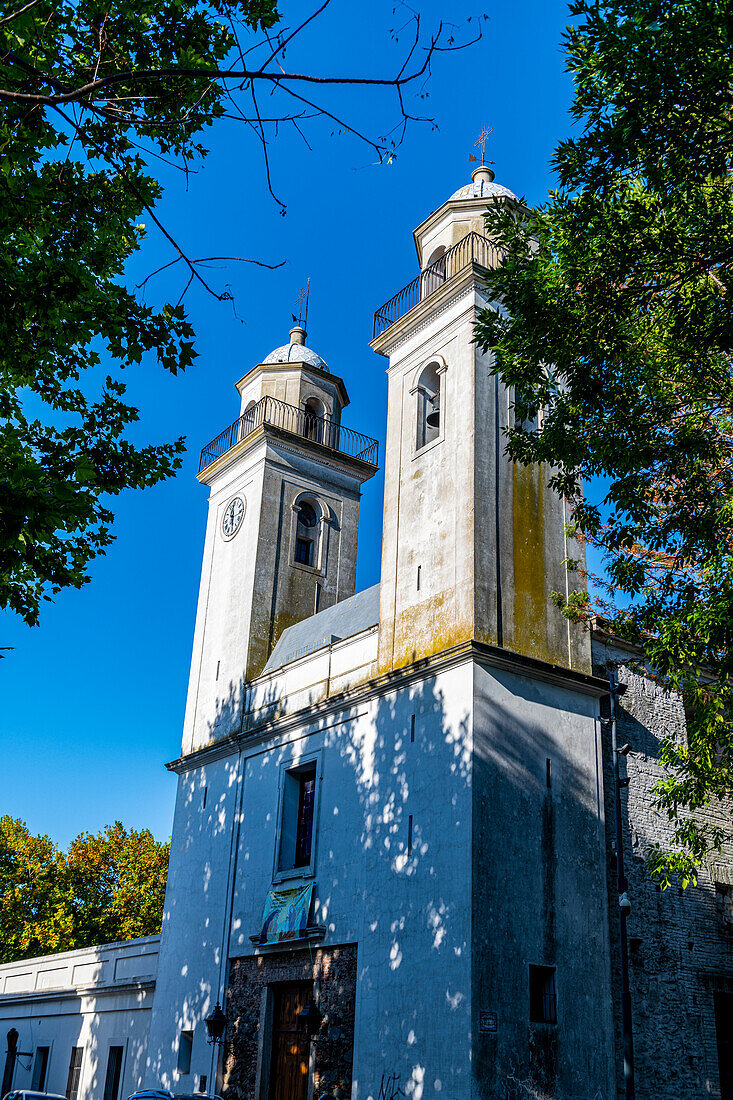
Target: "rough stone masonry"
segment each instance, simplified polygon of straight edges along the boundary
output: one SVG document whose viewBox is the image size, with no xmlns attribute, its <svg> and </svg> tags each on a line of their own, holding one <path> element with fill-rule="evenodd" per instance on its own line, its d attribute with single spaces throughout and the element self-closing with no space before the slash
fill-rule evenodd
<svg viewBox="0 0 733 1100">
<path fill-rule="evenodd" d="M 640 654 L 598 632 L 593 639 L 594 673 L 605 677 L 613 669 L 626 688 L 618 708 L 618 740 L 633 747 L 625 761 L 629 785 L 621 791 L 627 879 L 632 907 L 629 922 L 630 971 L 637 1096 L 641 1100 L 678 1100 L 721 1096 L 715 1012 L 715 1001 L 733 993 L 733 844 L 710 857 L 695 887 L 660 890 L 649 877 L 644 861 L 652 842 L 667 843 L 671 832 L 668 817 L 654 808 L 653 786 L 664 774 L 659 762 L 660 741 L 666 737 L 685 738 L 685 715 L 682 697 L 663 690 L 654 680 L 637 671 Z M 609 904 L 617 1051 L 621 1050 L 621 1021 L 613 793 L 613 779 L 610 731 L 604 730 L 604 780 L 606 807 Z M 619 1095 L 624 1091 L 617 1057 Z"/>
</svg>

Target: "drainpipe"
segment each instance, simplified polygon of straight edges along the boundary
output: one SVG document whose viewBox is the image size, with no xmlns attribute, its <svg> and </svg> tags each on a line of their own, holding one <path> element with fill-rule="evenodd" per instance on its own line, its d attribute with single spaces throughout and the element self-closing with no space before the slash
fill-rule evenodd
<svg viewBox="0 0 733 1100">
<path fill-rule="evenodd" d="M 622 782 L 620 771 L 620 756 L 628 754 L 629 746 L 625 745 L 618 749 L 617 742 L 616 698 L 625 688 L 617 683 L 615 672 L 610 673 L 610 719 L 614 782 L 615 820 L 617 871 L 617 887 L 619 902 L 619 921 L 621 968 L 621 999 L 625 1100 L 635 1100 L 635 1079 L 631 1003 L 629 977 L 627 920 L 630 907 L 627 891 L 628 885 L 625 874 L 621 800 L 620 793 Z"/>
</svg>

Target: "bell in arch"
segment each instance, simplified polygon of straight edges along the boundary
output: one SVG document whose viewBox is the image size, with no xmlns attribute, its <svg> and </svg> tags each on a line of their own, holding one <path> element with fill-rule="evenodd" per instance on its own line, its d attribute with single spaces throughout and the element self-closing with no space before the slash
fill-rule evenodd
<svg viewBox="0 0 733 1100">
<path fill-rule="evenodd" d="M 432 407 L 431 411 L 426 415 L 426 424 L 432 428 L 438 428 L 440 423 L 440 394 L 438 393 L 428 399 Z"/>
</svg>

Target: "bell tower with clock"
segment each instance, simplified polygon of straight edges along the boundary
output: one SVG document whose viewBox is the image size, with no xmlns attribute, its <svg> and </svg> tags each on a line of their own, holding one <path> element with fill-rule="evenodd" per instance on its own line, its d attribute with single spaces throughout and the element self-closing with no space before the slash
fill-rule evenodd
<svg viewBox="0 0 733 1100">
<path fill-rule="evenodd" d="M 183 754 L 237 732 L 243 724 L 247 681 L 260 674 L 284 628 L 354 594 L 360 487 L 377 469 L 377 442 L 341 425 L 341 414 L 349 399 L 342 379 L 330 372 L 325 361 L 305 345 L 306 331 L 297 324 L 290 332 L 290 343 L 274 350 L 239 381 L 240 417 L 203 448 L 197 480 L 210 487 L 209 507 L 183 739 Z"/>
</svg>

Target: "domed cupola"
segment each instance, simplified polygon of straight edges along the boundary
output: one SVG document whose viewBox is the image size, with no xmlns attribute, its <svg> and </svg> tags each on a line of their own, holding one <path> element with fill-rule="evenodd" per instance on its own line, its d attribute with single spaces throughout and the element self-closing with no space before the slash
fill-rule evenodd
<svg viewBox="0 0 733 1100">
<path fill-rule="evenodd" d="M 265 357 L 262 364 L 300 362 L 317 368 L 324 371 L 329 371 L 326 361 L 314 351 L 305 345 L 305 341 L 307 334 L 304 328 L 296 324 L 290 331 L 290 342 L 275 349 Z"/>
<path fill-rule="evenodd" d="M 329 370 L 326 361 L 306 344 L 307 333 L 303 325 L 297 324 L 290 331 L 290 342 L 274 349 L 236 384 L 241 398 L 241 415 L 264 398 L 268 397 L 318 417 L 324 417 L 335 426 L 339 423 L 342 409 L 350 403 L 343 381 Z"/>
<path fill-rule="evenodd" d="M 481 164 L 472 171 L 471 182 L 458 189 L 413 232 L 420 266 L 424 270 L 439 261 L 443 255 L 473 232 L 485 237 L 484 217 L 489 205 L 497 201 L 516 204 L 520 201 L 509 188 L 496 182 L 493 170 L 487 165 Z"/>
<path fill-rule="evenodd" d="M 487 165 L 480 165 L 472 172 L 472 182 L 455 191 L 448 201 L 483 199 L 492 198 L 506 198 L 517 201 L 517 196 L 508 188 L 495 182 L 495 175 L 492 169 Z"/>
</svg>

